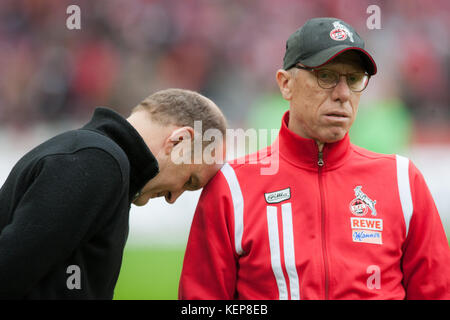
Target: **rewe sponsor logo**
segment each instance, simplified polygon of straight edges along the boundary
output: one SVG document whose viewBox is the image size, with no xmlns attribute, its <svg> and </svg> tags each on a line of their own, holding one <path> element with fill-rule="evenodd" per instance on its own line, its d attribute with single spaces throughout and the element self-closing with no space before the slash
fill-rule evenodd
<svg viewBox="0 0 450 320">
<path fill-rule="evenodd" d="M 358 217 L 351 217 L 350 221 L 352 233 L 352 242 L 378 244 L 382 245 L 383 219 L 377 218 L 368 218 L 364 217 L 370 209 L 371 213 L 371 216 L 377 216 L 377 212 L 375 208 L 376 200 L 373 200 L 362 191 L 362 186 L 358 184 L 354 189 L 355 198 L 350 203 L 349 208 L 352 214 Z"/>
<path fill-rule="evenodd" d="M 351 217 L 351 228 L 354 229 L 361 229 L 378 231 L 382 231 L 383 229 L 383 223 L 382 219 L 361 218 L 359 218 Z"/>
<path fill-rule="evenodd" d="M 350 217 L 351 221 L 352 237 L 353 242 L 365 243 L 378 244 L 382 244 L 383 219 L 366 218 L 356 217 Z"/>
</svg>

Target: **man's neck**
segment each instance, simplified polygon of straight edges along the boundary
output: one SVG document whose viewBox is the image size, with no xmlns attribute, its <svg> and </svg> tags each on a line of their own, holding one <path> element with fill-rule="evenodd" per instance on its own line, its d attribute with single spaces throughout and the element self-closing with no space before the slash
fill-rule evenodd
<svg viewBox="0 0 450 320">
<path fill-rule="evenodd" d="M 316 140 L 317 145 L 318 147 L 318 151 L 321 152 L 322 152 L 323 148 L 325 143 L 321 142 Z"/>
<path fill-rule="evenodd" d="M 318 147 L 318 151 L 321 152 L 322 152 L 323 148 L 325 143 L 318 140 L 312 138 L 305 134 L 305 133 L 299 125 L 295 122 L 291 120 L 291 118 L 290 117 L 288 124 L 288 129 L 300 136 L 304 138 L 311 139 L 315 140 Z"/>
<path fill-rule="evenodd" d="M 140 134 L 150 151 L 156 156 L 164 145 L 164 141 L 169 134 L 167 131 L 167 135 L 164 134 L 169 127 L 163 127 L 156 123 L 143 111 L 138 111 L 129 116 L 127 120 L 136 130 Z"/>
</svg>

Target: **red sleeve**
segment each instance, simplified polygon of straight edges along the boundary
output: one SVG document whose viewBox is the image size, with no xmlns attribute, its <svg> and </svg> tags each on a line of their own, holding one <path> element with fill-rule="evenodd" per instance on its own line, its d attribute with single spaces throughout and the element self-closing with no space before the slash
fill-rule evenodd
<svg viewBox="0 0 450 320">
<path fill-rule="evenodd" d="M 213 179 L 204 187 L 195 212 L 186 249 L 179 287 L 179 299 L 186 299 L 190 300 L 197 299 L 218 299 L 222 300 L 234 298 L 235 289 L 237 256 L 234 249 L 234 218 L 233 206 L 229 188 L 223 174 L 219 171 Z"/>
<path fill-rule="evenodd" d="M 422 175 L 416 167 L 410 161 L 409 175 L 410 179 L 411 193 L 413 204 L 413 212 L 410 223 L 407 238 L 404 245 L 403 261 L 404 283 L 406 290 L 406 298 L 415 300 L 430 299 L 450 299 L 450 253 L 448 241 L 436 207 L 430 192 L 426 184 Z"/>
</svg>

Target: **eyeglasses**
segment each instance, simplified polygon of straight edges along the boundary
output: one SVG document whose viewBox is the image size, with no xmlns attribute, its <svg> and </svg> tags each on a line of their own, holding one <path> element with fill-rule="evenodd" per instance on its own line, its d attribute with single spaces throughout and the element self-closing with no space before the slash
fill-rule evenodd
<svg viewBox="0 0 450 320">
<path fill-rule="evenodd" d="M 371 76 L 364 72 L 358 72 L 345 74 L 341 74 L 337 72 L 327 69 L 316 69 L 302 66 L 298 65 L 295 65 L 296 68 L 314 72 L 319 86 L 324 89 L 330 89 L 336 87 L 339 82 L 341 76 L 345 76 L 348 87 L 354 92 L 361 92 L 367 87 L 370 77 Z"/>
</svg>

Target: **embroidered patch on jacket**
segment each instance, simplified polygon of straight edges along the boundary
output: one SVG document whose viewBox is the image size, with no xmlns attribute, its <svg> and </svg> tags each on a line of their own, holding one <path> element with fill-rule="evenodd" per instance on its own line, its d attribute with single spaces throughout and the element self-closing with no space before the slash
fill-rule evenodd
<svg viewBox="0 0 450 320">
<path fill-rule="evenodd" d="M 350 202 L 349 207 L 351 213 L 358 217 L 351 217 L 350 220 L 352 232 L 352 240 L 355 242 L 377 244 L 382 244 L 383 219 L 364 217 L 370 211 L 372 217 L 378 216 L 375 206 L 377 200 L 373 200 L 362 191 L 362 186 L 357 186 L 354 188 L 355 198 Z"/>
<path fill-rule="evenodd" d="M 286 200 L 290 199 L 291 195 L 290 191 L 290 187 L 288 187 L 288 188 L 277 191 L 272 192 L 264 194 L 266 202 L 270 204 L 279 203 Z"/>
</svg>

